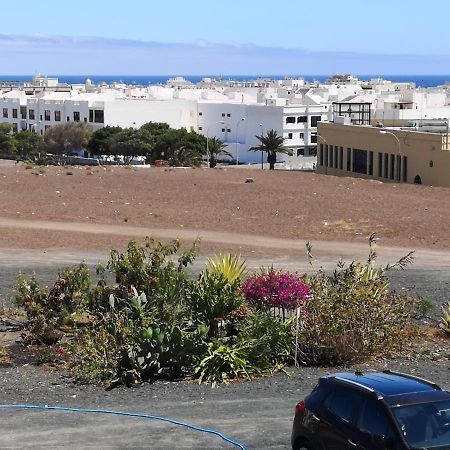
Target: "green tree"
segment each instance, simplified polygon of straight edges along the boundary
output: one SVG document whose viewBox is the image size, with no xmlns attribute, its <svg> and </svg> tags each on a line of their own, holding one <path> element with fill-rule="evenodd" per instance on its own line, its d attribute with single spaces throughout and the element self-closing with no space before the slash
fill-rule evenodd
<svg viewBox="0 0 450 450">
<path fill-rule="evenodd" d="M 284 146 L 286 138 L 278 135 L 276 131 L 272 129 L 267 132 L 266 136 L 255 136 L 260 141 L 260 145 L 251 148 L 248 150 L 255 151 L 262 151 L 267 153 L 267 161 L 270 166 L 270 170 L 274 170 L 277 159 L 277 153 L 281 153 L 286 154 L 292 156 L 291 151 Z"/>
<path fill-rule="evenodd" d="M 6 123 L 2 123 L 0 126 L 0 153 L 2 153 L 10 155 L 15 154 L 16 150 L 14 141 L 12 133 L 12 128 L 10 124 Z"/>
<path fill-rule="evenodd" d="M 152 136 L 156 138 L 157 137 L 165 134 L 171 129 L 170 127 L 167 123 L 157 122 L 149 122 L 143 125 L 142 125 L 140 129 L 148 131 Z"/>
<path fill-rule="evenodd" d="M 110 148 L 111 144 L 111 140 L 113 136 L 123 131 L 122 127 L 116 126 L 113 127 L 107 126 L 99 129 L 94 132 L 91 137 L 87 146 L 89 152 L 93 155 L 99 155 L 104 154 L 108 155 L 112 153 Z"/>
<path fill-rule="evenodd" d="M 44 140 L 49 153 L 58 154 L 68 153 L 72 150 L 86 148 L 92 135 L 92 129 L 89 125 L 82 122 L 68 122 L 68 123 L 56 125 L 48 129 L 45 133 Z"/>
<path fill-rule="evenodd" d="M 119 155 L 124 157 L 124 164 L 130 164 L 135 157 L 140 156 L 144 156 L 147 158 L 151 153 L 153 146 L 153 137 L 146 129 L 140 129 L 136 130 L 132 128 L 129 128 L 115 134 L 111 138 L 111 142 L 110 146 L 111 154 L 115 155 L 117 159 Z"/>
<path fill-rule="evenodd" d="M 232 158 L 231 153 L 226 150 L 227 145 L 219 139 L 214 137 L 208 140 L 209 166 L 210 168 L 214 168 L 217 164 L 218 157 L 222 156 L 226 156 Z"/>
<path fill-rule="evenodd" d="M 170 166 L 197 166 L 201 164 L 202 158 L 205 152 L 206 142 L 204 136 L 194 132 L 188 132 L 184 129 L 175 130 L 169 128 L 166 133 L 160 135 L 156 139 L 151 158 L 152 164 L 156 160 L 162 159 L 168 161 Z"/>
<path fill-rule="evenodd" d="M 22 159 L 29 159 L 33 160 L 40 157 L 38 156 L 45 152 L 45 147 L 43 138 L 39 135 L 33 132 L 29 131 L 21 131 L 14 134 L 13 139 L 17 154 Z"/>
</svg>

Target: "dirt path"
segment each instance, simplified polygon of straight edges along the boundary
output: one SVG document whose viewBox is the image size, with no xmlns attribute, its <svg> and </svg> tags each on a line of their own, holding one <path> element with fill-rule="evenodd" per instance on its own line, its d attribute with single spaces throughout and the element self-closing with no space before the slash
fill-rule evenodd
<svg viewBox="0 0 450 450">
<path fill-rule="evenodd" d="M 69 233 L 81 233 L 94 235 L 111 235 L 129 238 L 144 238 L 149 235 L 159 239 L 169 239 L 178 238 L 189 243 L 199 238 L 203 242 L 216 244 L 225 248 L 229 246 L 246 248 L 250 253 L 262 249 L 266 250 L 267 256 L 290 256 L 295 257 L 296 261 L 307 261 L 305 249 L 306 241 L 299 239 L 293 239 L 277 238 L 252 234 L 202 230 L 150 228 L 127 225 L 98 224 L 90 223 L 11 219 L 7 218 L 0 218 L 0 227 L 27 230 L 40 230 Z M 347 260 L 366 258 L 368 247 L 367 243 L 353 242 L 313 241 L 315 262 L 322 264 L 334 263 L 340 258 Z M 450 267 L 450 251 L 419 248 L 415 253 L 415 263 L 424 266 L 431 266 Z M 379 250 L 381 263 L 394 261 L 413 249 L 380 245 Z M 8 249 L 2 251 L 8 253 Z"/>
</svg>

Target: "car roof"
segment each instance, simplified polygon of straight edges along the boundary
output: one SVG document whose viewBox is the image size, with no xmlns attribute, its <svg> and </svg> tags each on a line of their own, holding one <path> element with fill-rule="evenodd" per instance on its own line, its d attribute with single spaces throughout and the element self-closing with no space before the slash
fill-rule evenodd
<svg viewBox="0 0 450 450">
<path fill-rule="evenodd" d="M 385 397 L 416 393 L 423 393 L 435 391 L 442 391 L 438 385 L 426 380 L 413 376 L 395 372 L 386 371 L 384 372 L 366 372 L 368 373 L 356 372 L 353 373 L 347 372 L 338 373 L 322 377 L 323 382 L 334 382 L 357 386 L 363 389 L 369 390 L 375 393 L 379 396 Z"/>
</svg>

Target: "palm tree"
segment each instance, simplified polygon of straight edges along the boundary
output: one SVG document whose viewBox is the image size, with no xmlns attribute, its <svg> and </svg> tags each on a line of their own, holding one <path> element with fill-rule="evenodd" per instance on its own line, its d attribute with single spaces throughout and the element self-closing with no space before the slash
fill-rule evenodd
<svg viewBox="0 0 450 450">
<path fill-rule="evenodd" d="M 292 155 L 292 152 L 288 149 L 284 147 L 284 143 L 286 140 L 286 138 L 279 136 L 275 130 L 272 129 L 267 132 L 266 136 L 255 136 L 260 141 L 260 145 L 250 148 L 251 151 L 256 151 L 267 152 L 267 161 L 270 165 L 270 170 L 274 170 L 275 165 L 277 158 L 277 153 L 281 153 L 285 154 Z"/>
<path fill-rule="evenodd" d="M 214 137 L 208 140 L 209 166 L 210 168 L 214 168 L 217 164 L 217 160 L 219 156 L 227 156 L 232 158 L 232 155 L 226 149 L 227 145 L 218 138 Z"/>
</svg>

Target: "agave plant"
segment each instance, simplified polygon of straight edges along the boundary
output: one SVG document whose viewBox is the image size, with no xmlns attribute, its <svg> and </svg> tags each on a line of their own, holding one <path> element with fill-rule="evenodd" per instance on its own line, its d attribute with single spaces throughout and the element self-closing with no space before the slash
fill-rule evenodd
<svg viewBox="0 0 450 450">
<path fill-rule="evenodd" d="M 442 317 L 441 321 L 440 326 L 444 331 L 446 333 L 450 335 L 450 299 L 447 303 L 442 306 Z"/>
<path fill-rule="evenodd" d="M 221 254 L 217 255 L 213 258 L 209 258 L 206 265 L 206 272 L 209 273 L 222 274 L 226 278 L 229 283 L 233 283 L 236 281 L 242 280 L 245 274 L 247 269 L 245 261 L 242 261 L 240 256 L 228 253 L 226 254 Z"/>
</svg>

